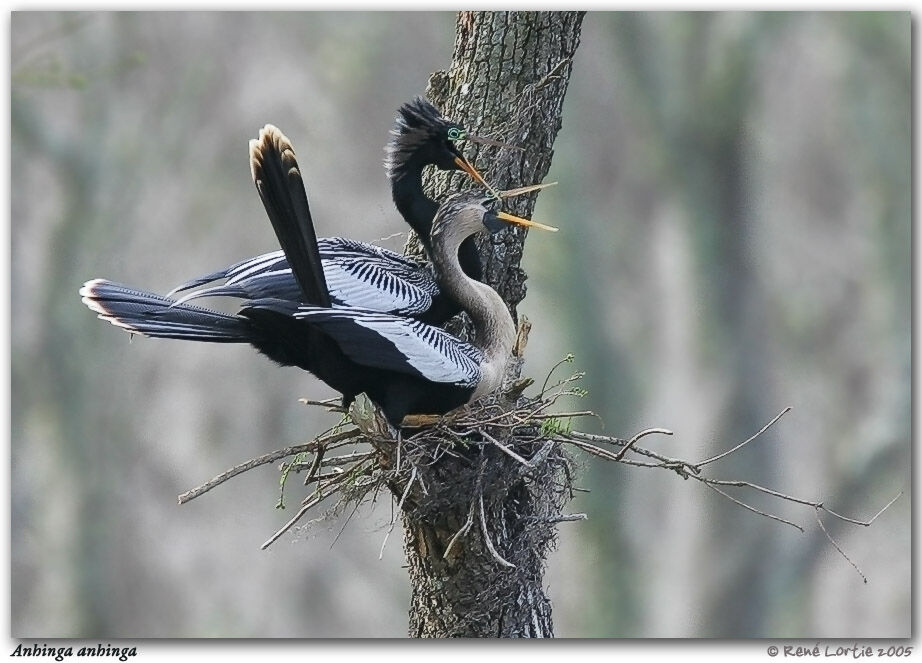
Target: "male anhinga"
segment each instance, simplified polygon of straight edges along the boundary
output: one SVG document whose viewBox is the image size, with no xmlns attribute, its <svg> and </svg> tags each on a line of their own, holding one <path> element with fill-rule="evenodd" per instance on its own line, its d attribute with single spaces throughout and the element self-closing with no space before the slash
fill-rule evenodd
<svg viewBox="0 0 922 663">
<path fill-rule="evenodd" d="M 453 196 L 440 207 L 429 238 L 438 286 L 469 313 L 476 331 L 476 344 L 466 343 L 439 328 L 414 319 L 361 308 L 332 308 L 324 301 L 325 285 L 317 267 L 294 261 L 296 278 L 301 290 L 299 300 L 272 298 L 245 300 L 237 315 L 219 313 L 101 279 L 90 280 L 79 290 L 85 304 L 100 317 L 131 332 L 148 336 L 214 342 L 248 343 L 277 363 L 302 367 L 341 393 L 346 406 L 362 391 L 381 407 L 389 422 L 398 426 L 407 413 L 441 414 L 497 388 L 514 339 L 514 323 L 500 296 L 490 287 L 465 275 L 457 254 L 463 241 L 481 230 L 498 231 L 503 221 L 527 226 L 544 227 L 540 224 L 489 209 L 489 199 L 469 192 Z M 273 135 L 267 134 L 257 146 L 251 145 L 251 165 L 257 182 L 259 173 L 274 169 L 286 174 L 297 170 L 291 150 L 279 150 Z M 287 199 L 291 191 L 270 187 L 259 189 L 268 213 L 282 204 L 302 206 L 299 212 L 311 221 L 305 198 Z M 277 185 L 283 178 L 273 178 L 269 180 Z"/>
<path fill-rule="evenodd" d="M 178 286 L 168 296 L 224 279 L 223 284 L 194 291 L 180 298 L 180 303 L 207 296 L 229 296 L 247 299 L 271 297 L 301 302 L 301 289 L 292 273 L 287 254 L 302 262 L 311 262 L 318 251 L 331 303 L 336 306 L 360 307 L 407 316 L 440 325 L 459 312 L 459 305 L 440 291 L 431 267 L 420 265 L 399 254 L 371 244 L 338 237 L 316 239 L 313 228 L 305 223 L 297 205 L 280 204 L 268 213 L 283 249 L 246 260 Z M 467 133 L 459 124 L 445 119 L 433 105 L 422 97 L 400 106 L 386 151 L 385 165 L 394 203 L 404 219 L 418 235 L 426 251 L 431 255 L 430 232 L 438 204 L 424 193 L 421 173 L 428 164 L 447 170 L 462 170 L 489 189 L 482 177 L 457 149 L 456 141 L 467 140 L 494 143 Z M 285 172 L 268 168 L 259 173 L 264 187 L 293 189 L 287 197 L 300 199 L 300 173 L 295 162 L 293 171 Z M 482 277 L 481 260 L 474 238 L 467 238 L 458 251 L 464 273 L 479 281 Z M 260 133 L 278 133 L 279 149 L 291 149 L 287 139 L 270 124 Z M 309 247 L 316 243 L 316 252 Z"/>
</svg>

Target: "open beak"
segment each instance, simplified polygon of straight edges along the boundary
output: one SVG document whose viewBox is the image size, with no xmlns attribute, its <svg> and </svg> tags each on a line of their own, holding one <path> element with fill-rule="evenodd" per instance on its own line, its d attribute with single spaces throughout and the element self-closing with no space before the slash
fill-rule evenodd
<svg viewBox="0 0 922 663">
<path fill-rule="evenodd" d="M 505 198 L 514 197 L 546 188 L 557 185 L 557 181 L 554 182 L 532 185 L 521 187 L 515 189 L 505 190 L 499 192 L 500 197 Z"/>
<path fill-rule="evenodd" d="M 557 232 L 559 229 L 555 227 L 543 224 L 519 217 L 503 212 L 496 212 L 495 216 L 499 219 L 516 225 L 535 228 L 552 232 Z"/>
<path fill-rule="evenodd" d="M 499 199 L 500 195 L 493 187 L 489 185 L 477 170 L 463 156 L 456 156 L 454 160 L 456 165 L 476 181 L 487 189 L 494 198 Z"/>
</svg>

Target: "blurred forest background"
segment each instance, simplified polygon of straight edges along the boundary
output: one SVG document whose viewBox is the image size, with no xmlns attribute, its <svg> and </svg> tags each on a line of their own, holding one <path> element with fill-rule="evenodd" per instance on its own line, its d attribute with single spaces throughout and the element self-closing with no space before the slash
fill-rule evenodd
<svg viewBox="0 0 922 663">
<path fill-rule="evenodd" d="M 744 441 L 787 405 L 794 409 L 757 442 L 710 468 L 713 475 L 753 481 L 867 519 L 900 491 L 907 491 L 869 530 L 824 518 L 825 526 L 869 579 L 868 585 L 826 539 L 810 508 L 733 493 L 805 526 L 805 534 L 742 509 L 704 487 L 669 473 L 580 460 L 579 493 L 569 510 L 590 514 L 586 522 L 564 523 L 546 575 L 559 637 L 908 637 L 910 633 L 911 81 L 910 14 L 904 13 L 596 13 L 586 15 L 550 177 L 561 184 L 540 195 L 535 217 L 562 227 L 557 235 L 534 233 L 525 247 L 530 293 L 519 309 L 534 322 L 525 371 L 541 382 L 551 366 L 570 352 L 590 394 L 578 404 L 601 414 L 606 433 L 628 436 L 649 425 L 671 428 L 675 436 L 645 441 L 666 455 L 697 461 Z M 361 509 L 337 539 L 344 517 L 317 523 L 261 552 L 258 546 L 293 514 L 276 510 L 278 472 L 272 465 L 250 472 L 179 509 L 176 495 L 255 455 L 307 440 L 337 420 L 297 400 L 328 397 L 331 390 L 299 370 L 278 368 L 248 348 L 134 338 L 94 318 L 76 294 L 84 280 L 102 276 L 163 292 L 191 277 L 277 247 L 248 173 L 247 142 L 268 121 L 280 126 L 298 150 L 319 235 L 345 235 L 402 250 L 405 228 L 391 205 L 381 157 L 397 106 L 424 90 L 429 74 L 451 62 L 454 13 L 16 13 L 12 14 L 12 633 L 14 637 L 275 637 L 406 636 L 408 590 L 397 532 L 377 559 L 392 509 L 386 498 Z M 299 500 L 297 478 L 287 488 L 289 505 Z"/>
</svg>

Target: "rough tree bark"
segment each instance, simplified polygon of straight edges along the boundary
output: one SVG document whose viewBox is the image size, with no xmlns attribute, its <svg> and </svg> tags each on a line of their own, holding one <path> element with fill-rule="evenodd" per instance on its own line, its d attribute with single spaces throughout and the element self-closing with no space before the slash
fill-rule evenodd
<svg viewBox="0 0 922 663">
<path fill-rule="evenodd" d="M 526 458 L 542 457 L 541 469 L 529 472 L 493 446 L 482 446 L 478 453 L 444 457 L 413 478 L 390 487 L 402 502 L 406 553 L 412 587 L 409 632 L 412 637 L 553 637 L 551 606 L 543 587 L 544 560 L 555 540 L 555 520 L 562 505 L 559 475 L 561 463 L 548 463 L 549 449 L 517 449 Z M 579 40 L 583 12 L 459 12 L 451 68 L 432 74 L 426 95 L 449 116 L 476 133 L 518 146 L 521 150 L 482 145 L 473 146 L 468 154 L 496 188 L 507 189 L 543 181 L 549 169 L 572 63 Z M 526 232 L 521 229 L 511 229 L 480 241 L 487 282 L 501 294 L 513 314 L 525 294 L 525 274 L 519 266 Z M 438 200 L 459 187 L 462 179 L 433 172 L 426 183 Z M 504 209 L 530 218 L 537 193 L 508 200 Z M 471 333 L 461 322 L 453 330 L 463 335 Z M 518 377 L 520 362 L 512 368 L 510 378 Z M 411 241 L 407 252 L 418 251 Z"/>
</svg>

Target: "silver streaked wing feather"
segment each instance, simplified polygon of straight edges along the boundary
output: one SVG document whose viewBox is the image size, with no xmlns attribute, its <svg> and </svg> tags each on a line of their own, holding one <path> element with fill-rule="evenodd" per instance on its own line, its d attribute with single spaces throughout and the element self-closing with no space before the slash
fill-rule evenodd
<svg viewBox="0 0 922 663">
<path fill-rule="evenodd" d="M 226 285 L 232 285 L 251 278 L 257 278 L 264 274 L 275 273 L 286 270 L 290 275 L 291 271 L 286 257 L 282 249 L 262 254 L 235 264 L 225 270 L 223 276 L 227 281 Z M 332 257 L 337 253 L 339 243 L 337 238 L 322 238 L 317 241 L 318 248 L 322 256 L 326 254 Z"/>
<path fill-rule="evenodd" d="M 269 273 L 278 272 L 282 264 L 287 271 L 291 273 L 283 252 L 280 250 L 260 255 L 237 264 L 228 269 L 226 273 L 226 285 L 236 284 L 249 278 L 257 278 L 262 275 Z"/>
<path fill-rule="evenodd" d="M 406 367 L 432 382 L 453 384 L 465 387 L 475 387 L 480 381 L 483 355 L 480 349 L 455 337 L 442 329 L 414 320 L 371 311 L 351 309 L 328 309 L 302 308 L 295 314 L 295 318 L 310 319 L 335 319 L 346 320 L 374 334 L 376 338 L 386 341 L 398 353 Z M 343 350 L 354 359 L 367 365 L 394 370 L 398 368 L 382 347 L 375 351 L 369 349 L 368 338 L 344 336 L 336 337 Z"/>
<path fill-rule="evenodd" d="M 166 296 L 171 297 L 177 293 L 199 287 L 217 281 L 227 279 L 226 286 L 249 278 L 257 278 L 263 272 L 270 270 L 280 261 L 287 265 L 283 252 L 279 250 L 257 256 L 241 261 L 223 269 L 197 278 L 179 285 L 170 291 Z M 193 294 L 188 297 L 195 298 L 202 295 Z"/>
<path fill-rule="evenodd" d="M 399 254 L 377 246 L 344 238 L 325 238 L 321 251 L 324 271 L 331 297 L 337 304 L 403 315 L 411 315 L 431 308 L 433 298 L 439 291 L 431 273 L 421 269 L 416 263 Z"/>
<path fill-rule="evenodd" d="M 401 273 L 400 266 L 387 263 L 368 258 L 323 261 L 323 267 L 331 298 L 339 305 L 407 315 L 427 310 L 432 304 L 432 293 L 411 280 L 418 275 L 419 268 L 415 268 L 408 273 Z"/>
</svg>

